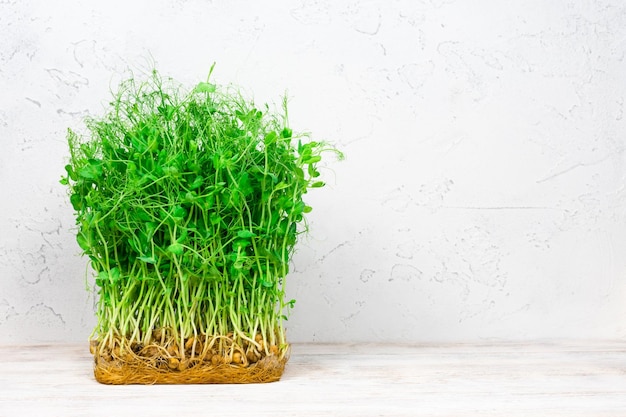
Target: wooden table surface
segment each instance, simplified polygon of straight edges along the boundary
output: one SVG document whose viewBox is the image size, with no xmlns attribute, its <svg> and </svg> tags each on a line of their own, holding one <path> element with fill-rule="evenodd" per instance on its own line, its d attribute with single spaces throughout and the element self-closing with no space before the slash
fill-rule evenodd
<svg viewBox="0 0 626 417">
<path fill-rule="evenodd" d="M 95 382 L 92 373 L 92 359 L 85 345 L 0 346 L 0 416 L 64 416 L 150 417 L 259 416 L 506 416 L 595 416 L 626 416 L 626 341 L 568 342 L 423 345 L 339 344 L 297 344 L 292 347 L 291 358 L 281 381 L 269 384 L 250 385 L 106 386 Z"/>
</svg>

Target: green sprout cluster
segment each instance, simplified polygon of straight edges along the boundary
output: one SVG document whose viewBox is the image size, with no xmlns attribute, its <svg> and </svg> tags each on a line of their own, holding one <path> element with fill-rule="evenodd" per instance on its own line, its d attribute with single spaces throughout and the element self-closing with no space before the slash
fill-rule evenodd
<svg viewBox="0 0 626 417">
<path fill-rule="evenodd" d="M 286 311 L 295 301 L 285 299 L 285 280 L 298 235 L 307 230 L 304 215 L 312 209 L 302 199 L 307 190 L 324 186 L 317 167 L 325 151 L 337 152 L 332 146 L 310 140 L 305 136 L 296 137 L 288 126 L 286 99 L 281 114 L 273 114 L 267 105 L 262 112 L 232 87 L 223 90 L 208 82 L 202 82 L 189 92 L 170 80 L 163 80 L 155 70 L 147 81 L 139 82 L 132 78 L 122 83 L 105 116 L 86 120 L 88 133 L 85 137 L 69 129 L 67 136 L 71 156 L 62 183 L 69 187 L 71 203 L 76 213 L 78 244 L 91 261 L 98 293 L 97 326 L 91 337 L 101 345 L 111 345 L 123 338 L 127 343 L 146 345 L 154 342 L 154 329 L 165 329 L 168 337 L 176 339 L 182 355 L 185 340 L 196 337 L 217 338 L 227 335 L 236 343 L 247 343 L 268 350 L 270 346 L 287 347 L 283 325 Z"/>
</svg>

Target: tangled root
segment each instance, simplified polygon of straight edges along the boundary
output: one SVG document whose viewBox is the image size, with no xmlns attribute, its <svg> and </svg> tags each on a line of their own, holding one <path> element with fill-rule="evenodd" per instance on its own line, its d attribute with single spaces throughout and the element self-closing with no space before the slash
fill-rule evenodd
<svg viewBox="0 0 626 417">
<path fill-rule="evenodd" d="M 227 338 L 227 343 L 220 339 L 220 349 L 215 348 L 217 337 L 207 344 L 202 342 L 200 338 L 191 338 L 185 341 L 183 349 L 179 349 L 177 344 L 171 340 L 164 343 L 155 342 L 146 346 L 131 344 L 124 340 L 117 340 L 114 344 L 100 347 L 98 342 L 92 341 L 90 346 L 94 359 L 94 374 L 97 381 L 104 384 L 116 385 L 135 384 L 239 384 L 275 382 L 281 378 L 288 358 L 288 346 L 280 350 L 276 345 L 265 349 L 258 349 L 260 343 L 238 346 Z"/>
</svg>

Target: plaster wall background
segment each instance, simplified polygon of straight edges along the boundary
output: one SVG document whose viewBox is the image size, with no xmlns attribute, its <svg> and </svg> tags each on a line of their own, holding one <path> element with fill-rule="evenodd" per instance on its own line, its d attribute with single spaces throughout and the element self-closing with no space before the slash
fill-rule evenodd
<svg viewBox="0 0 626 417">
<path fill-rule="evenodd" d="M 289 293 L 298 301 L 288 323 L 290 341 L 369 341 L 422 342 L 554 338 L 626 338 L 626 123 L 623 116 L 626 91 L 626 5 L 619 0 L 495 1 L 423 0 L 214 2 L 203 0 L 176 1 L 152 0 L 93 2 L 28 0 L 0 2 L 0 344 L 86 340 L 93 326 L 93 297 L 86 290 L 86 259 L 81 258 L 73 233 L 74 218 L 64 188 L 58 183 L 66 161 L 65 129 L 81 129 L 84 116 L 101 114 L 113 88 L 132 70 L 136 75 L 156 65 L 160 72 L 191 86 L 205 78 L 212 63 L 217 62 L 213 81 L 243 85 L 259 104 L 278 101 L 288 91 L 291 127 L 337 144 L 347 155 L 345 162 L 331 163 L 325 174 L 329 187 L 309 194 L 311 234 L 301 242 L 289 279 Z"/>
</svg>

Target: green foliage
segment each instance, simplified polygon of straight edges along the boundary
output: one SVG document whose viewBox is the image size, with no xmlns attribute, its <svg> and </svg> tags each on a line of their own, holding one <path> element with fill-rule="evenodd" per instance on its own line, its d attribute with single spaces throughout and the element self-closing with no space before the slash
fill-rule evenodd
<svg viewBox="0 0 626 417">
<path fill-rule="evenodd" d="M 182 339 L 199 333 L 210 335 L 232 332 L 241 337 L 250 337 L 260 331 L 271 340 L 284 343 L 282 324 L 283 310 L 295 301 L 284 302 L 284 285 L 290 259 L 299 234 L 306 231 L 304 215 L 312 210 L 302 199 L 308 189 L 323 186 L 317 166 L 326 151 L 339 152 L 326 144 L 295 136 L 286 123 L 286 101 L 283 115 L 272 114 L 267 106 L 261 111 L 232 88 L 223 90 L 208 82 L 200 83 L 189 93 L 170 80 L 164 81 L 155 71 L 149 80 L 139 83 L 132 79 L 122 83 L 105 117 L 87 120 L 88 136 L 84 137 L 69 129 L 67 136 L 71 158 L 61 182 L 68 186 L 78 226 L 77 243 L 91 261 L 99 291 L 98 334 L 103 338 L 121 335 L 139 341 L 148 340 L 151 329 L 161 327 L 169 329 Z"/>
</svg>

